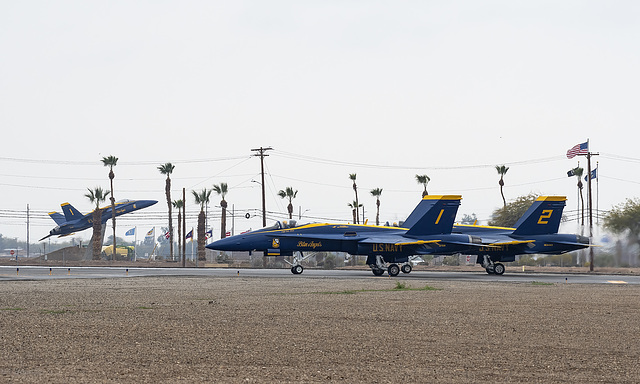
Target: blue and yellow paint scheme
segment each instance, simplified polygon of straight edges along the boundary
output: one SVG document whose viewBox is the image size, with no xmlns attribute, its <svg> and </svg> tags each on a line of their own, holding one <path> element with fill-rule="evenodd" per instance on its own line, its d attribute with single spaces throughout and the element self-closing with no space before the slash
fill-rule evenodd
<svg viewBox="0 0 640 384">
<path fill-rule="evenodd" d="M 589 238 L 584 236 L 571 234 L 558 234 L 563 211 L 566 204 L 566 196 L 539 196 L 517 222 L 513 228 L 455 224 L 452 232 L 476 237 L 481 239 L 482 246 L 469 248 L 464 254 L 477 255 L 477 263 L 482 265 L 489 273 L 504 274 L 504 265 L 500 263 L 514 261 L 517 255 L 528 254 L 560 254 L 589 247 L 590 243 Z"/>
<path fill-rule="evenodd" d="M 93 211 L 87 214 L 83 214 L 68 202 L 61 204 L 63 214 L 56 212 L 50 212 L 49 216 L 56 222 L 57 226 L 51 230 L 47 236 L 43 237 L 40 241 L 52 236 L 62 237 L 71 235 L 77 232 L 84 230 L 93 226 Z M 148 207 L 157 203 L 157 200 L 122 200 L 115 203 L 115 210 L 116 216 L 118 216 Z M 112 218 L 112 209 L 110 204 L 109 206 L 102 208 L 101 223 L 104 224 L 107 220 Z"/>
<path fill-rule="evenodd" d="M 209 249 L 225 251 L 263 251 L 265 256 L 291 256 L 297 252 L 313 252 L 328 251 L 345 252 L 350 254 L 367 256 L 367 263 L 376 275 L 381 275 L 387 268 L 390 275 L 394 276 L 398 274 L 401 264 L 405 273 L 410 255 L 453 254 L 462 252 L 471 246 L 478 246 L 480 241 L 468 235 L 451 233 L 461 198 L 461 195 L 427 195 L 420 202 L 404 223 L 402 228 L 397 227 L 348 224 L 323 224 L 317 223 L 298 226 L 294 223 L 276 222 L 273 226 L 222 239 L 207 245 Z M 301 273 L 302 269 L 300 265 L 293 265 L 292 272 Z"/>
</svg>

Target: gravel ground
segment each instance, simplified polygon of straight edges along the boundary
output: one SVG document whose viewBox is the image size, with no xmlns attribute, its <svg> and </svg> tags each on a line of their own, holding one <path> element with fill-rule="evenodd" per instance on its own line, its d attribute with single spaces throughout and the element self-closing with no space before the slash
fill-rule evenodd
<svg viewBox="0 0 640 384">
<path fill-rule="evenodd" d="M 640 316 L 640 287 L 617 285 L 552 285 L 434 281 L 424 283 L 436 290 L 426 290 L 413 279 L 409 290 L 394 289 L 402 279 L 376 278 L 365 279 L 247 278 L 150 277 L 136 278 L 0 282 L 0 382 L 90 383 L 95 382 L 378 382 L 465 382 L 482 383 L 511 382 L 640 383 Z"/>
</svg>

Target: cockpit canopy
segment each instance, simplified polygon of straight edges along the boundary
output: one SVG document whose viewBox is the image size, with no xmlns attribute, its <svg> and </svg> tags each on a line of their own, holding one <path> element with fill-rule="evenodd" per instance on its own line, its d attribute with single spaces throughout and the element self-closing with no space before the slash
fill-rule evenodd
<svg viewBox="0 0 640 384">
<path fill-rule="evenodd" d="M 272 225 L 268 227 L 262 228 L 265 230 L 274 230 L 287 229 L 294 228 L 298 225 L 296 220 L 291 220 L 285 221 L 287 220 L 283 221 L 277 221 Z"/>
</svg>

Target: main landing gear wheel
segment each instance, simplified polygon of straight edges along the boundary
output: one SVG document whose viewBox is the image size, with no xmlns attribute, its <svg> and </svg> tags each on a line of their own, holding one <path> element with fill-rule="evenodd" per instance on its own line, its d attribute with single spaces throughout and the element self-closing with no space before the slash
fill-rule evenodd
<svg viewBox="0 0 640 384">
<path fill-rule="evenodd" d="M 398 275 L 400 271 L 400 269 L 397 264 L 390 264 L 388 268 L 388 272 L 389 276 L 394 277 Z"/>
<path fill-rule="evenodd" d="M 291 272 L 294 274 L 301 274 L 303 272 L 304 268 L 300 265 L 296 265 L 291 268 Z"/>
<path fill-rule="evenodd" d="M 403 266 L 402 264 L 401 270 L 402 272 L 407 274 L 411 272 L 412 270 L 412 266 L 409 264 L 404 264 Z"/>
<path fill-rule="evenodd" d="M 494 266 L 492 265 L 489 266 L 485 268 L 487 273 L 490 274 L 494 274 L 495 272 Z"/>
<path fill-rule="evenodd" d="M 495 263 L 493 267 L 495 275 L 503 275 L 505 271 L 505 267 L 503 264 L 499 263 Z"/>
<path fill-rule="evenodd" d="M 373 274 L 376 276 L 382 276 L 384 272 L 384 269 L 380 269 L 376 268 L 377 269 L 372 269 Z"/>
</svg>

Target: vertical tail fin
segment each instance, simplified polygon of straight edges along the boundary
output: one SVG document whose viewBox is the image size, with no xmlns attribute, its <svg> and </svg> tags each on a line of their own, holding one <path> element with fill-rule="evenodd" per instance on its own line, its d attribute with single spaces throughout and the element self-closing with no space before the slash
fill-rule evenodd
<svg viewBox="0 0 640 384">
<path fill-rule="evenodd" d="M 66 203 L 61 204 L 61 205 L 66 221 L 71 221 L 79 219 L 83 217 L 82 213 L 72 206 L 71 204 L 67 203 Z"/>
<path fill-rule="evenodd" d="M 539 196 L 521 218 L 515 224 L 516 230 L 512 233 L 515 235 L 530 235 L 553 234 L 558 232 L 563 210 L 566 204 L 566 196 Z"/>
<path fill-rule="evenodd" d="M 451 233 L 454 221 L 460 204 L 461 195 L 426 195 L 416 207 L 404 223 L 403 226 L 409 229 L 405 235 L 421 235 L 444 234 Z"/>
</svg>

